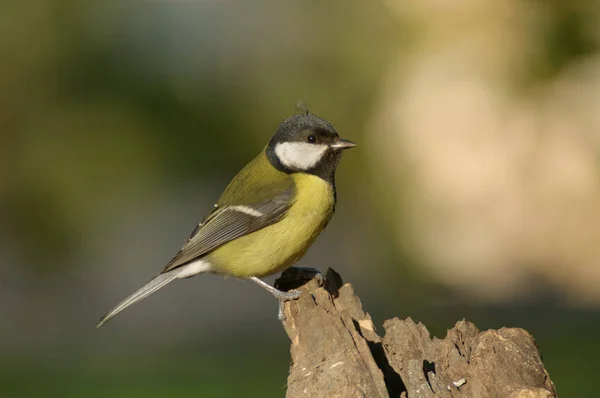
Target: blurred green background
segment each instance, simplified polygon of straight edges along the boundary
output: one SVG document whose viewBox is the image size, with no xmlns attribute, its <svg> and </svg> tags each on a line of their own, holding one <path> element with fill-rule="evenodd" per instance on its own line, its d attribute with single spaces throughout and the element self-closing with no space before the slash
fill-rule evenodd
<svg viewBox="0 0 600 398">
<path fill-rule="evenodd" d="M 288 340 L 276 317 L 276 303 L 265 292 L 247 283 L 207 275 L 176 283 L 124 313 L 101 330 L 93 329 L 97 318 L 163 268 L 233 175 L 262 148 L 280 120 L 295 112 L 296 101 L 303 100 L 312 112 L 329 120 L 343 136 L 361 145 L 345 155 L 338 173 L 338 210 L 333 222 L 300 264 L 325 269 L 331 265 L 353 284 L 378 325 L 392 316 L 420 319 L 438 337 L 464 316 L 481 328 L 524 327 L 535 336 L 559 393 L 569 397 L 592 396 L 600 330 L 600 132 L 600 9 L 595 2 L 511 1 L 485 4 L 473 0 L 445 3 L 430 1 L 342 2 L 67 0 L 0 3 L 0 392 L 2 397 L 105 397 L 284 396 L 289 361 Z"/>
</svg>

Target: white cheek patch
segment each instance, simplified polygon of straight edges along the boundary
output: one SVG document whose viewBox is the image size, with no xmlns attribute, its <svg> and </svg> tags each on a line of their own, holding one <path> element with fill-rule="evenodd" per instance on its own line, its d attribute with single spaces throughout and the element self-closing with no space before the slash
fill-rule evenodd
<svg viewBox="0 0 600 398">
<path fill-rule="evenodd" d="M 302 170 L 308 170 L 317 165 L 324 155 L 328 148 L 326 145 L 318 145 L 309 143 L 297 142 L 287 142 L 277 144 L 275 148 L 275 153 L 283 165 L 287 167 Z"/>
</svg>

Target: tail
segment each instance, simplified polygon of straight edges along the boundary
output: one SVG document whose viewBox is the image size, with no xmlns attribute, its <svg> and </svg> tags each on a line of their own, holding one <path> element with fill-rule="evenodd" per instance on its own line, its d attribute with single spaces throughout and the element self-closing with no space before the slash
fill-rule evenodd
<svg viewBox="0 0 600 398">
<path fill-rule="evenodd" d="M 97 329 L 104 324 L 119 313 L 131 305 L 145 298 L 179 277 L 186 267 L 181 267 L 172 271 L 158 275 L 143 287 L 121 302 L 116 307 L 101 318 L 96 325 Z"/>
</svg>

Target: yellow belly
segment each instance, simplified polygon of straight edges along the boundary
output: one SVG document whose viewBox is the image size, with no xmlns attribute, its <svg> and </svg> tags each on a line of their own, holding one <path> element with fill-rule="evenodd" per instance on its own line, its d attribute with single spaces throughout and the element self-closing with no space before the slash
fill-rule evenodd
<svg viewBox="0 0 600 398">
<path fill-rule="evenodd" d="M 261 277 L 279 272 L 291 266 L 301 258 L 325 227 L 333 215 L 334 205 L 334 195 L 332 186 L 320 178 L 309 174 L 295 174 L 293 178 L 297 188 L 295 202 L 282 220 L 274 224 L 230 242 L 210 253 L 207 257 L 216 273 L 240 278 Z"/>
</svg>

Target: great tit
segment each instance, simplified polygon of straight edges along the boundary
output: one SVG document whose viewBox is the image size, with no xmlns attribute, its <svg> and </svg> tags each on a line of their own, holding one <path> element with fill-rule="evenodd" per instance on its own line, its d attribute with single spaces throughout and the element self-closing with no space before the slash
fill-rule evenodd
<svg viewBox="0 0 600 398">
<path fill-rule="evenodd" d="M 98 321 L 97 327 L 101 326 L 124 309 L 148 296 L 176 279 L 187 278 L 206 272 L 243 279 L 249 279 L 265 289 L 278 299 L 280 305 L 279 318 L 283 319 L 282 302 L 300 297 L 297 291 L 283 292 L 267 284 L 259 278 L 277 273 L 290 267 L 302 257 L 333 216 L 336 203 L 335 172 L 343 151 L 356 146 L 353 142 L 341 139 L 331 124 L 321 118 L 307 112 L 292 116 L 282 121 L 262 152 L 242 169 L 231 181 L 210 213 L 193 231 L 188 240 L 160 274 L 119 304 Z"/>
</svg>

